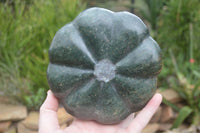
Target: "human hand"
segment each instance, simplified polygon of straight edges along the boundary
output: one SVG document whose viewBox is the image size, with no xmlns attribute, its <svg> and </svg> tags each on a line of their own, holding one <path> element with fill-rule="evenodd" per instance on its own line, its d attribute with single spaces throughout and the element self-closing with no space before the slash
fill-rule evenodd
<svg viewBox="0 0 200 133">
<path fill-rule="evenodd" d="M 48 94 L 46 99 L 43 104 L 40 108 L 39 129 L 39 133 L 140 133 L 142 130 L 148 123 L 153 115 L 154 114 L 161 103 L 163 97 L 159 94 L 155 94 L 151 100 L 148 103 L 138 114 L 134 119 L 134 114 L 132 114 L 123 121 L 121 123 L 113 125 L 104 125 L 97 123 L 93 121 L 85 121 L 77 119 L 74 119 L 74 120 L 70 126 L 65 128 L 66 129 L 60 129 L 57 116 L 57 112 L 59 105 L 59 103 L 57 99 L 50 90 L 49 92 L 48 90 Z"/>
</svg>

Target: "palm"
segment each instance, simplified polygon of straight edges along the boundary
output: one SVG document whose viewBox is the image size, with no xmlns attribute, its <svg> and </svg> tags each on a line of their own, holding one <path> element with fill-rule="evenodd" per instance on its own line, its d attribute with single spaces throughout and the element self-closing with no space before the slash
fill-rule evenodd
<svg viewBox="0 0 200 133">
<path fill-rule="evenodd" d="M 58 105 L 59 105 L 58 101 L 53 95 L 51 91 L 49 91 L 48 94 L 47 98 L 43 104 L 40 109 L 40 110 L 39 133 L 140 133 L 149 121 L 157 109 L 160 104 L 162 100 L 162 96 L 158 94 L 154 96 L 140 113 L 134 118 L 134 114 L 132 114 L 123 121 L 121 123 L 113 125 L 104 125 L 97 123 L 93 121 L 85 121 L 77 119 L 75 119 L 71 125 L 62 130 L 59 126 L 57 117 L 57 113 Z"/>
<path fill-rule="evenodd" d="M 70 132 L 85 133 L 116 133 L 123 130 L 125 129 L 121 127 L 120 124 L 114 125 L 102 125 L 92 121 L 86 121 L 78 120 L 76 119 L 72 124 L 69 128 L 68 126 L 64 131 L 63 129 L 63 133 Z"/>
</svg>

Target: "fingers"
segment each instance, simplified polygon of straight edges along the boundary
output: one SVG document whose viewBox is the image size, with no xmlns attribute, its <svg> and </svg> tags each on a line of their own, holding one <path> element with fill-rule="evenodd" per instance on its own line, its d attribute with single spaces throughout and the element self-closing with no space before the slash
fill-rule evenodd
<svg viewBox="0 0 200 133">
<path fill-rule="evenodd" d="M 119 124 L 119 127 L 123 128 L 127 128 L 133 120 L 134 119 L 134 115 L 136 114 L 133 113 L 131 114 L 124 120 Z"/>
<path fill-rule="evenodd" d="M 57 129 L 59 129 L 59 125 L 57 117 L 57 112 L 59 104 L 58 100 L 56 98 L 51 91 L 48 91 L 46 100 L 44 102 L 40 108 L 39 126 L 39 133 L 49 133 L 56 130 Z"/>
<path fill-rule="evenodd" d="M 143 109 L 140 113 L 139 111 L 139 113 L 131 123 L 127 129 L 128 133 L 140 133 L 145 126 L 147 125 L 151 118 L 158 108 L 162 101 L 162 97 L 161 94 L 155 94 L 153 97 Z"/>
</svg>

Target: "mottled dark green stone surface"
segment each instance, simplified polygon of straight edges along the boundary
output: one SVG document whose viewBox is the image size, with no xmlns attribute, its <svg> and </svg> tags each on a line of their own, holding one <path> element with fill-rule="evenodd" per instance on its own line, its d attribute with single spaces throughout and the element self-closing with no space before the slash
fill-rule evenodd
<svg viewBox="0 0 200 133">
<path fill-rule="evenodd" d="M 157 75 L 161 72 L 162 64 L 161 51 L 158 45 L 149 35 L 148 29 L 138 17 L 128 12 L 119 12 L 115 13 L 111 11 L 101 8 L 91 8 L 84 11 L 72 22 L 64 26 L 56 33 L 49 50 L 49 55 L 50 61 L 47 72 L 47 76 L 49 85 L 54 94 L 60 101 L 69 113 L 78 118 L 86 120 L 93 120 L 105 124 L 112 124 L 120 122 L 127 117 L 130 113 L 138 111 L 142 109 L 154 94 L 156 90 L 157 80 Z"/>
</svg>

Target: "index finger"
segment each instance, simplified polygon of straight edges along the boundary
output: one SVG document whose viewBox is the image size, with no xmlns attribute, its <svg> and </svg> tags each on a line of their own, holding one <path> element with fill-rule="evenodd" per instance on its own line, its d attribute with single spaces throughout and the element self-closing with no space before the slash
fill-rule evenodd
<svg viewBox="0 0 200 133">
<path fill-rule="evenodd" d="M 151 118 L 154 114 L 158 108 L 162 101 L 162 97 L 161 94 L 157 93 L 157 95 L 156 93 L 144 108 L 143 108 L 131 123 L 127 129 L 128 133 L 132 133 L 134 130 L 134 133 L 140 133 L 145 126 L 147 125 Z"/>
</svg>

